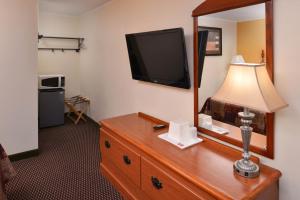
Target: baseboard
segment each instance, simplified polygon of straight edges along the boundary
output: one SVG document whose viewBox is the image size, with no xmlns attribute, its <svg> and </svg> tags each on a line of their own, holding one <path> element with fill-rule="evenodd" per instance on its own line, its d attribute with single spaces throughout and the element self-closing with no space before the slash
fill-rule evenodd
<svg viewBox="0 0 300 200">
<path fill-rule="evenodd" d="M 99 125 L 100 126 L 99 122 L 97 122 L 90 117 L 84 113 L 83 116 L 88 119 L 88 120 L 93 122 L 94 123 Z"/>
<path fill-rule="evenodd" d="M 10 155 L 8 156 L 10 160 L 10 161 L 15 162 L 13 161 L 17 161 L 25 159 L 32 157 L 38 156 L 39 154 L 39 149 L 35 149 L 33 150 L 32 150 L 16 154 Z"/>
</svg>

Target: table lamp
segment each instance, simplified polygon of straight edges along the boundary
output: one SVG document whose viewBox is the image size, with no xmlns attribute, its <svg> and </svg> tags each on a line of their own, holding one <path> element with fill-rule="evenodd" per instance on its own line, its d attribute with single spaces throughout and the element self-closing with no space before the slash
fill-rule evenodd
<svg viewBox="0 0 300 200">
<path fill-rule="evenodd" d="M 259 176 L 259 166 L 251 161 L 250 158 L 249 148 L 252 131 L 253 130 L 250 126 L 255 115 L 251 113 L 249 109 L 257 110 L 262 112 L 271 113 L 287 106 L 284 100 L 279 96 L 268 74 L 264 64 L 258 64 L 240 63 L 238 64 L 231 64 L 227 75 L 224 82 L 220 88 L 212 98 L 212 99 L 226 103 L 232 104 L 244 107 L 244 111 L 239 113 L 239 117 L 241 117 L 242 126 L 240 127 L 242 136 L 243 146 L 243 158 L 234 163 L 234 171 L 238 174 L 245 177 L 252 178 Z"/>
</svg>

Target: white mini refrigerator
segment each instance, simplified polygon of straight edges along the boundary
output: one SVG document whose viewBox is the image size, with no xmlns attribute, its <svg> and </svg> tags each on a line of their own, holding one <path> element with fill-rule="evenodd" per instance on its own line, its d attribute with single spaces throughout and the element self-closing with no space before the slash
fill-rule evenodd
<svg viewBox="0 0 300 200">
<path fill-rule="evenodd" d="M 43 128 L 47 127 L 63 125 L 64 123 L 64 103 L 65 93 L 64 89 L 60 88 L 56 89 L 40 89 L 39 92 L 39 109 L 38 107 L 39 113 L 39 128 Z"/>
</svg>

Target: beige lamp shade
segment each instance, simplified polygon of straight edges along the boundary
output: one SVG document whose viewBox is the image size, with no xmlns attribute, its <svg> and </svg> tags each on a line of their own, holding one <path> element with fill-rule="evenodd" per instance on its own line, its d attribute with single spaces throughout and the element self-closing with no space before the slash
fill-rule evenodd
<svg viewBox="0 0 300 200">
<path fill-rule="evenodd" d="M 245 63 L 245 61 L 242 55 L 236 55 L 232 57 L 231 63 L 236 64 L 241 64 Z"/>
<path fill-rule="evenodd" d="M 256 110 L 269 113 L 274 112 L 282 108 L 287 106 L 287 103 L 280 97 L 275 88 L 267 72 L 266 68 L 264 64 L 251 64 L 246 63 L 242 64 L 231 64 L 227 75 L 225 80 L 223 84 L 217 92 L 212 98 L 212 99 L 223 102 L 237 105 Z"/>
</svg>

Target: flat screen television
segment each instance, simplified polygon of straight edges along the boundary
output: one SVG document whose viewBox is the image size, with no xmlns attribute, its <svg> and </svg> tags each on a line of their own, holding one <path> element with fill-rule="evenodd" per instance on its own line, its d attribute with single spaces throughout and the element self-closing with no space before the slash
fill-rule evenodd
<svg viewBox="0 0 300 200">
<path fill-rule="evenodd" d="M 201 86 L 202 77 L 204 65 L 204 62 L 206 54 L 206 50 L 208 35 L 208 31 L 199 31 L 198 34 L 198 88 L 202 87 Z"/>
<path fill-rule="evenodd" d="M 126 39 L 130 63 L 132 76 L 133 79 L 161 84 L 171 86 L 188 89 L 191 87 L 188 66 L 184 35 L 184 32 L 182 28 L 173 29 L 131 34 L 126 34 Z"/>
</svg>

